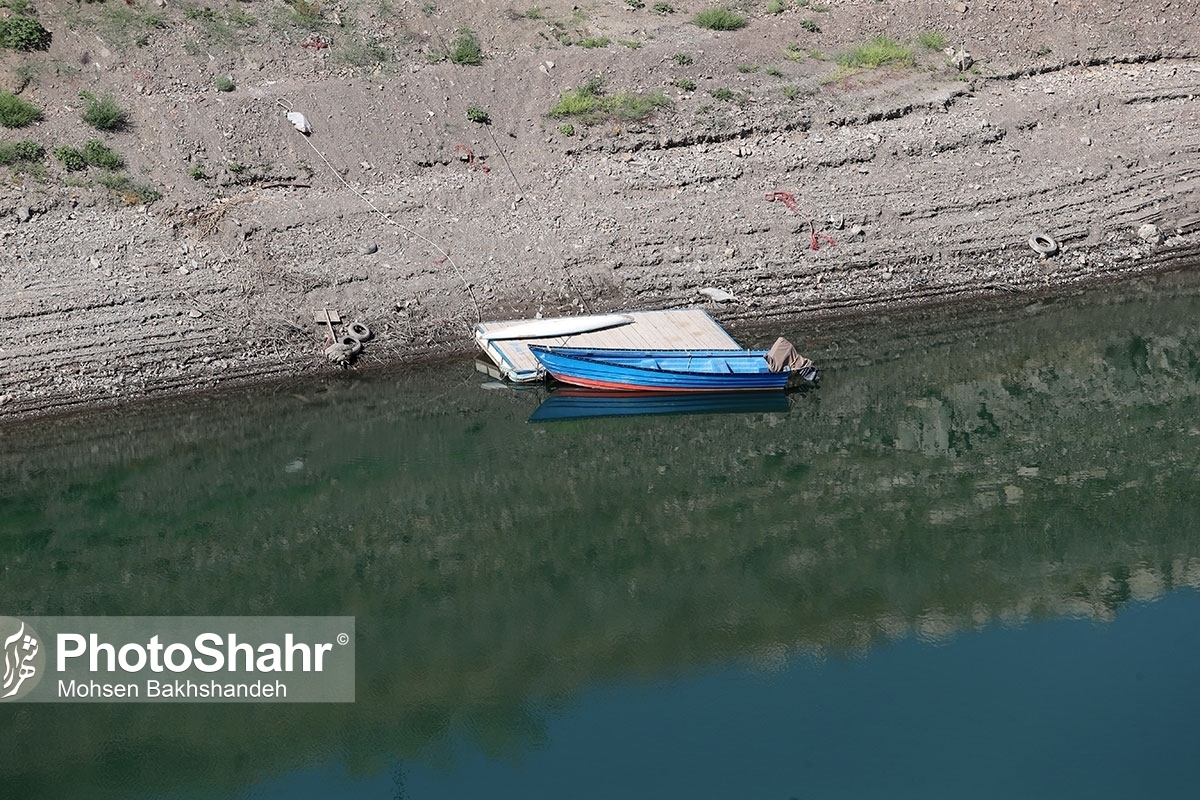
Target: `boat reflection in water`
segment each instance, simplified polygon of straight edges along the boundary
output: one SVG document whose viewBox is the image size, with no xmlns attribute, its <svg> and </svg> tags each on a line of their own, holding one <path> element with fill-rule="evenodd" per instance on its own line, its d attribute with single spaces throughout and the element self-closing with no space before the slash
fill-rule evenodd
<svg viewBox="0 0 1200 800">
<path fill-rule="evenodd" d="M 543 422 L 602 417 L 653 415 L 670 415 L 736 413 L 786 413 L 790 409 L 789 394 L 783 391 L 765 392 L 724 392 L 702 393 L 693 392 L 667 393 L 658 391 L 644 392 L 618 392 L 577 388 L 560 388 L 551 392 L 529 418 L 527 422 Z"/>
</svg>

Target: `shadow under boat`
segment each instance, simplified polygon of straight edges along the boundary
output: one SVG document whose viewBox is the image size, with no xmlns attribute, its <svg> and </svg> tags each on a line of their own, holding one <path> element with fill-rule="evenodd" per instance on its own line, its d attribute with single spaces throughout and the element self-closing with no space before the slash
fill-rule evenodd
<svg viewBox="0 0 1200 800">
<path fill-rule="evenodd" d="M 789 412 L 790 408 L 789 396 L 786 391 L 754 392 L 623 392 L 564 387 L 553 390 L 529 418 L 527 422 L 545 422 L 589 418 L 652 415 L 683 415 L 692 414 Z"/>
</svg>

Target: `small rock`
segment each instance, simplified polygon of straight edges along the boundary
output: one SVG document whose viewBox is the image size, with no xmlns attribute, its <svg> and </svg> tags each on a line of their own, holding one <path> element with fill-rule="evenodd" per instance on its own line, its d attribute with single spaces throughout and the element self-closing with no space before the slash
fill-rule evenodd
<svg viewBox="0 0 1200 800">
<path fill-rule="evenodd" d="M 969 7 L 964 3 L 960 2 L 955 4 L 954 9 L 956 12 L 961 14 L 967 12 Z"/>
<path fill-rule="evenodd" d="M 193 309 L 189 311 L 189 317 L 196 319 L 203 317 L 203 312 L 197 309 Z"/>
<path fill-rule="evenodd" d="M 852 238 L 865 235 L 865 229 L 860 225 L 855 225 L 850 228 L 849 232 L 849 236 Z"/>
<path fill-rule="evenodd" d="M 23 223 L 30 221 L 32 215 L 30 209 L 27 205 L 21 205 L 16 208 L 15 212 L 19 222 Z"/>
<path fill-rule="evenodd" d="M 190 270 L 185 266 L 181 266 L 177 269 L 177 273 L 181 275 L 185 275 L 189 274 Z"/>
<path fill-rule="evenodd" d="M 1140 226 L 1137 232 L 1139 237 L 1150 244 L 1159 244 L 1164 240 L 1164 236 L 1158 227 L 1152 223 L 1147 223 Z"/>
<path fill-rule="evenodd" d="M 1092 146 L 1092 140 L 1090 136 L 1085 135 L 1080 138 L 1081 143 L 1086 146 Z"/>
<path fill-rule="evenodd" d="M 359 245 L 358 252 L 361 255 L 370 255 L 376 253 L 378 250 L 378 245 L 374 242 L 366 242 Z"/>
</svg>

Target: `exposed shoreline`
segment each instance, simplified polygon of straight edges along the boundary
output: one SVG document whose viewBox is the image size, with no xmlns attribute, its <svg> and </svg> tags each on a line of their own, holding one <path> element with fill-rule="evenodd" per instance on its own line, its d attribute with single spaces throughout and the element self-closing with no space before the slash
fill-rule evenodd
<svg viewBox="0 0 1200 800">
<path fill-rule="evenodd" d="M 58 26 L 50 52 L 18 57 L 44 61 L 42 75 L 22 93 L 48 111 L 33 135 L 54 142 L 86 136 L 67 109 L 82 85 L 113 93 L 132 109 L 138 124 L 109 138 L 135 173 L 156 179 L 165 197 L 149 206 L 127 206 L 94 182 L 19 178 L 0 190 L 0 425 L 142 400 L 330 374 L 313 309 L 330 307 L 376 331 L 356 368 L 366 371 L 467 356 L 476 320 L 701 306 L 732 331 L 991 296 L 1038 296 L 1092 283 L 1192 267 L 1200 256 L 1200 38 L 1182 6 L 1129 30 L 1113 22 L 1130 13 L 1117 0 L 1071 14 L 1052 6 L 1014 23 L 1016 4 L 952 12 L 950 8 L 851 2 L 831 6 L 806 46 L 834 49 L 870 36 L 881 12 L 903 13 L 912 31 L 940 28 L 971 49 L 977 67 L 961 73 L 936 53 L 924 53 L 918 67 L 844 73 L 829 59 L 786 60 L 780 55 L 797 40 L 799 11 L 755 18 L 744 31 L 714 34 L 685 19 L 599 6 L 586 21 L 592 30 L 644 38 L 644 46 L 616 51 L 545 43 L 536 20 L 497 16 L 483 66 L 464 69 L 397 45 L 397 65 L 376 74 L 346 69 L 326 53 L 304 52 L 306 75 L 275 40 L 247 41 L 203 66 L 245 76 L 229 95 L 190 79 L 186 19 L 144 47 L 89 55 L 95 71 L 71 80 L 52 70 L 95 39 L 85 27 Z M 581 124 L 570 136 L 545 113 L 562 91 L 598 75 L 611 87 L 664 91 L 670 107 L 641 122 Z M 450 27 L 484 12 L 453 6 L 409 26 Z M 281 103 L 303 108 L 313 120 L 313 135 L 302 137 L 281 114 Z M 1027 244 L 1033 233 L 1053 235 L 1062 249 L 1044 258 Z M 491 123 L 474 125 L 463 112 L 472 103 L 486 104 Z M 733 303 L 708 302 L 705 287 L 732 293 Z M 216 169 L 235 162 L 253 167 L 250 178 Z"/>
<path fill-rule="evenodd" d="M 467 335 L 457 342 L 449 341 L 439 347 L 406 352 L 389 348 L 369 362 L 360 361 L 347 372 L 313 359 L 298 361 L 282 374 L 274 364 L 255 373 L 253 364 L 236 377 L 211 375 L 194 382 L 158 386 L 150 385 L 135 393 L 104 398 L 88 397 L 77 399 L 50 396 L 41 402 L 34 400 L 19 408 L 0 408 L 0 435 L 5 427 L 24 422 L 43 422 L 77 417 L 118 408 L 205 397 L 249 389 L 285 388 L 298 390 L 312 381 L 358 374 L 375 377 L 399 370 L 440 365 L 469 367 L 469 361 L 482 355 L 472 339 Z M 1077 291 L 1130 282 L 1137 279 L 1194 270 L 1200 266 L 1200 243 L 1160 251 L 1134 265 L 1065 283 L 1003 289 L 968 287 L 945 291 L 934 297 L 906 298 L 890 301 L 875 299 L 852 300 L 839 307 L 825 307 L 790 316 L 778 310 L 762 315 L 745 314 L 723 320 L 715 308 L 709 310 L 736 338 L 764 334 L 770 326 L 794 327 L 808 323 L 851 322 L 874 315 L 948 307 L 965 308 L 975 304 L 1047 300 Z"/>
</svg>

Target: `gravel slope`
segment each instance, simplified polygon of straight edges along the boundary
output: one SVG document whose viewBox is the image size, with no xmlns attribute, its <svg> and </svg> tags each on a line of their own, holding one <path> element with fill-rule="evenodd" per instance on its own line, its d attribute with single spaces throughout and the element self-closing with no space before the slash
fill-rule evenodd
<svg viewBox="0 0 1200 800">
<path fill-rule="evenodd" d="M 1200 245 L 1200 73 L 1194 3 L 1165 3 L 1157 10 L 1106 0 L 1096 3 L 841 2 L 750 11 L 743 30 L 715 34 L 690 22 L 700 3 L 665 14 L 615 3 L 516 9 L 487 2 L 390 9 L 384 4 L 332 5 L 301 27 L 282 2 L 215 3 L 206 17 L 191 6 L 38 4 L 37 16 L 55 36 L 48 52 L 6 54 L 5 80 L 44 112 L 40 124 L 4 134 L 53 146 L 99 135 L 79 121 L 80 90 L 111 95 L 132 114 L 128 129 L 101 136 L 127 160 L 126 174 L 164 195 L 148 205 L 134 205 L 99 184 L 99 171 L 67 174 L 49 157 L 40 176 L 14 172 L 0 193 L 0 423 L 146 396 L 331 371 L 312 309 L 329 306 L 371 325 L 377 336 L 354 368 L 470 352 L 469 330 L 478 319 L 699 305 L 733 326 L 993 293 L 1043 292 L 1082 282 L 1195 265 Z M 562 93 L 598 76 L 607 95 L 661 93 L 669 103 L 641 122 L 606 117 L 591 124 L 546 116 Z M 832 56 L 881 33 L 914 47 L 916 66 L 847 71 Z M 480 66 L 432 63 L 464 24 L 477 32 L 485 59 Z M 916 39 L 930 30 L 970 52 L 976 64 L 965 73 Z M 1043 258 L 1027 242 L 1038 231 L 1056 238 L 1062 251 Z M 314 130 L 303 137 L 283 115 L 288 107 L 304 112 Z M 722 289 L 736 298 L 717 305 L 699 290 Z M 238 88 L 225 94 L 213 86 L 218 75 L 231 75 Z M 469 121 L 470 106 L 486 109 L 490 125 Z M 610 38 L 607 47 L 581 47 L 586 36 Z"/>
</svg>

